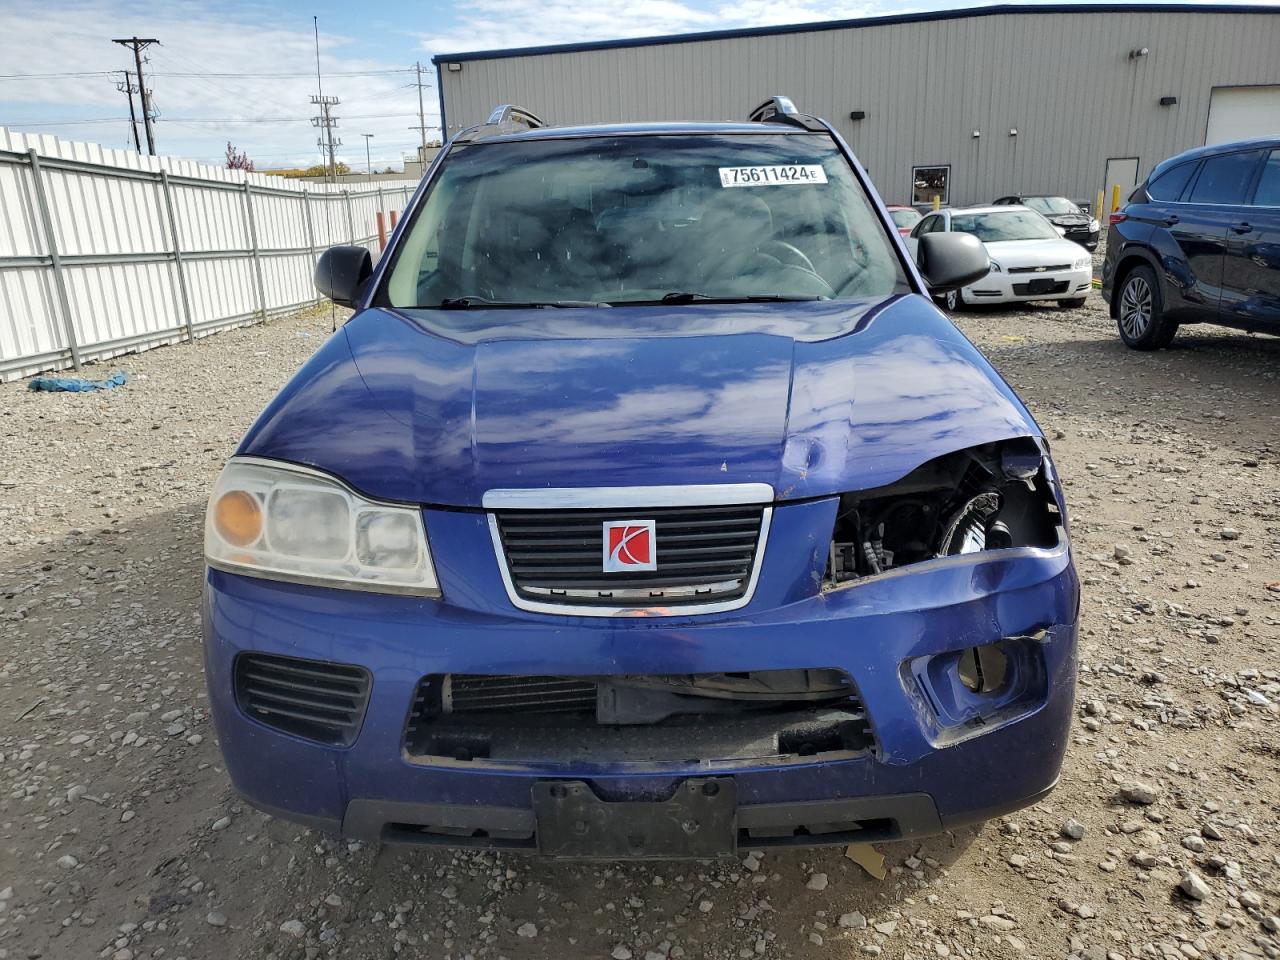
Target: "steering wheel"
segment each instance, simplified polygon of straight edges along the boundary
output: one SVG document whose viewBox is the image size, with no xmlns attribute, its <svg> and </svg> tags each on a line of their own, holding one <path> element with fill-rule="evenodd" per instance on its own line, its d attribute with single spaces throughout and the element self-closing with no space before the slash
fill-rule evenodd
<svg viewBox="0 0 1280 960">
<path fill-rule="evenodd" d="M 816 268 L 808 256 L 798 248 L 787 242 L 776 240 L 771 240 L 763 243 L 757 248 L 758 252 L 771 256 L 778 260 L 785 265 L 797 266 L 817 276 Z"/>
<path fill-rule="evenodd" d="M 757 254 L 765 256 L 777 261 L 784 270 L 792 270 L 801 272 L 809 279 L 821 285 L 824 296 L 835 297 L 835 290 L 817 271 L 812 262 L 806 254 L 790 243 L 774 240 L 761 244 L 757 249 Z"/>
</svg>

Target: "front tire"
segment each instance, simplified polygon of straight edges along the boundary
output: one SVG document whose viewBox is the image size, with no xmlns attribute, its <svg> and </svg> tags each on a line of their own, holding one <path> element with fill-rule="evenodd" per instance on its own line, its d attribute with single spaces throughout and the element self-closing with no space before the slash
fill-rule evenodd
<svg viewBox="0 0 1280 960">
<path fill-rule="evenodd" d="M 963 296 L 959 290 L 952 290 L 940 295 L 934 296 L 934 300 L 938 305 L 951 312 L 955 312 L 962 309 L 966 305 Z"/>
<path fill-rule="evenodd" d="M 1161 293 L 1156 275 L 1152 268 L 1144 264 L 1135 267 L 1126 275 L 1117 295 L 1116 319 L 1119 333 L 1126 346 L 1139 350 L 1155 350 L 1167 346 L 1177 332 L 1178 324 L 1164 317 Z"/>
</svg>

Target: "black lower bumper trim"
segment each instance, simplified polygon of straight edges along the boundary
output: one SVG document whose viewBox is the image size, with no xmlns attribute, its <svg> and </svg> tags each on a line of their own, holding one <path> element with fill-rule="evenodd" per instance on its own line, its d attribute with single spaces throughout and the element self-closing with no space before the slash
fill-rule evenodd
<svg viewBox="0 0 1280 960">
<path fill-rule="evenodd" d="M 369 841 L 539 851 L 551 856 L 574 858 L 705 858 L 732 853 L 736 846 L 771 847 L 891 841 L 937 834 L 945 828 L 930 795 L 919 793 L 763 804 L 702 803 L 694 812 L 670 801 L 603 801 L 582 781 L 539 780 L 533 786 L 533 807 L 521 808 L 455 804 L 427 804 L 358 799 L 349 802 L 342 828 L 344 836 Z M 575 803 L 561 803 L 557 812 L 547 814 L 552 787 L 570 783 L 586 788 Z M 684 831 L 700 817 L 701 839 L 679 844 L 667 830 L 670 825 Z M 715 777 L 682 781 L 701 792 L 705 783 L 732 784 L 732 778 Z M 732 817 L 732 832 L 726 832 L 724 816 Z M 539 793 L 548 795 L 540 804 Z"/>
</svg>

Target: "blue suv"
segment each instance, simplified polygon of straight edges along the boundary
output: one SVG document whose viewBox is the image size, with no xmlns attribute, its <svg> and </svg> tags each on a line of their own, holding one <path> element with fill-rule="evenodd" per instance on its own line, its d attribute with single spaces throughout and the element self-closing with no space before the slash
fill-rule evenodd
<svg viewBox="0 0 1280 960">
<path fill-rule="evenodd" d="M 899 839 L 937 832 L 1031 804 L 1056 784 L 1072 717 L 1079 599 L 1061 485 L 1040 430 L 1012 391 L 926 295 L 970 284 L 989 269 L 981 243 L 960 233 L 924 236 L 913 264 L 864 171 L 832 128 L 775 97 L 744 122 L 551 127 L 513 106 L 453 138 L 431 168 L 377 266 L 363 247 L 333 247 L 316 266 L 319 290 L 356 311 L 267 406 L 217 480 L 208 508 L 203 616 L 209 701 L 232 783 L 254 805 L 283 817 L 367 840 L 532 850 L 558 858 L 728 857 L 739 847 Z"/>
<path fill-rule="evenodd" d="M 1102 291 L 1125 344 L 1141 351 L 1168 346 L 1181 324 L 1207 322 L 1253 331 L 1280 334 L 1280 139 L 1271 138 L 1192 149 L 1160 163 L 1110 219 Z"/>
</svg>

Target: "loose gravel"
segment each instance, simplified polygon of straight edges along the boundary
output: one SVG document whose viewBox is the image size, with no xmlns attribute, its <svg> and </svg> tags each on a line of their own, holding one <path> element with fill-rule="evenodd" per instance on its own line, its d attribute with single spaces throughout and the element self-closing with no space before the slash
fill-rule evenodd
<svg viewBox="0 0 1280 960">
<path fill-rule="evenodd" d="M 837 849 L 743 854 L 742 863 L 562 864 L 504 855 L 376 847 L 330 839 L 255 812 L 232 796 L 207 716 L 198 632 L 202 507 L 213 477 L 255 415 L 331 330 L 329 313 L 315 312 L 115 361 L 132 379 L 123 390 L 85 395 L 30 394 L 23 383 L 0 385 L 0 958 L 183 958 L 603 958 L 906 957 L 1230 960 L 1280 956 L 1280 672 L 1280 341 L 1204 327 L 1180 333 L 1171 349 L 1144 356 L 1123 349 L 1097 295 L 1078 311 L 1036 307 L 957 315 L 957 321 L 1027 401 L 1052 443 L 1072 510 L 1077 564 L 1084 583 L 1077 719 L 1060 787 L 1036 807 L 968 831 L 884 848 L 889 877 L 876 882 Z"/>
</svg>

